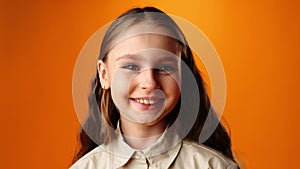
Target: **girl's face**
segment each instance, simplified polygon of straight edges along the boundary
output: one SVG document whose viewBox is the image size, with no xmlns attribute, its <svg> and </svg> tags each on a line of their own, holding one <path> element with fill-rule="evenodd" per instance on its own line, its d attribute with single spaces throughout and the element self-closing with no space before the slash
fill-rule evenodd
<svg viewBox="0 0 300 169">
<path fill-rule="evenodd" d="M 108 54 L 105 62 L 100 61 L 98 68 L 101 83 L 103 87 L 110 88 L 113 101 L 119 110 L 121 118 L 121 121 L 126 120 L 132 122 L 141 123 L 149 125 L 153 125 L 159 123 L 163 123 L 162 119 L 174 108 L 180 96 L 181 72 L 180 65 L 181 61 L 180 56 L 180 52 L 177 43 L 172 39 L 166 36 L 153 34 L 141 34 L 125 39 L 113 47 Z"/>
</svg>

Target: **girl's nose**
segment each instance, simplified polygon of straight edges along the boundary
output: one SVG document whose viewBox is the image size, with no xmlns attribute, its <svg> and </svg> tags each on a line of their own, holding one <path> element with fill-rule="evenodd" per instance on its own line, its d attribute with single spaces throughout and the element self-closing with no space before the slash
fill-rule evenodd
<svg viewBox="0 0 300 169">
<path fill-rule="evenodd" d="M 140 73 L 140 78 L 139 85 L 141 89 L 146 90 L 150 92 L 156 89 L 159 89 L 160 87 L 159 83 L 158 82 L 156 71 L 156 70 L 152 68 L 150 69 L 143 70 L 141 74 Z"/>
</svg>

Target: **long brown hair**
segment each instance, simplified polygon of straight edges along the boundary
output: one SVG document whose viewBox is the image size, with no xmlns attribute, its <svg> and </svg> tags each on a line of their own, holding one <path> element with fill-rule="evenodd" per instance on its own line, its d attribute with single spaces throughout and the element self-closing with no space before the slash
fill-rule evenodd
<svg viewBox="0 0 300 169">
<path fill-rule="evenodd" d="M 186 92 L 188 97 L 182 96 L 174 108 L 165 118 L 169 119 L 169 122 L 174 122 L 179 113 L 179 109 L 188 115 L 188 112 L 197 111 L 196 119 L 193 125 L 187 133 L 189 133 L 183 138 L 198 142 L 201 133 L 205 132 L 203 128 L 205 122 L 212 125 L 216 123 L 216 128 L 203 143 L 205 145 L 222 153 L 229 158 L 234 161 L 231 144 L 231 140 L 226 130 L 220 121 L 213 109 L 202 78 L 199 71 L 196 66 L 192 52 L 183 34 L 175 22 L 166 14 L 157 8 L 151 7 L 146 7 L 144 8 L 135 8 L 128 11 L 123 14 L 110 25 L 103 39 L 100 51 L 99 60 L 105 60 L 108 53 L 115 43 L 121 33 L 130 28 L 130 27 L 139 23 L 150 23 L 167 28 L 170 33 L 179 45 L 182 52 L 182 60 L 190 70 L 197 84 L 194 88 L 188 87 L 184 87 L 185 83 L 182 84 L 182 92 Z M 105 143 L 114 136 L 110 129 L 116 129 L 118 120 L 120 119 L 120 115 L 111 98 L 110 89 L 104 90 L 101 87 L 98 71 L 91 83 L 91 91 L 89 97 L 89 111 L 86 119 L 80 130 L 79 137 L 80 148 L 73 158 L 73 163 L 75 162 L 84 155 L 99 145 Z M 181 77 L 183 82 L 188 82 L 192 78 L 185 75 Z M 180 108 L 183 104 L 188 105 L 184 110 Z M 160 17 L 153 16 L 153 13 L 159 13 Z M 184 118 L 182 124 L 188 123 Z M 196 90 L 198 93 L 194 94 Z"/>
</svg>

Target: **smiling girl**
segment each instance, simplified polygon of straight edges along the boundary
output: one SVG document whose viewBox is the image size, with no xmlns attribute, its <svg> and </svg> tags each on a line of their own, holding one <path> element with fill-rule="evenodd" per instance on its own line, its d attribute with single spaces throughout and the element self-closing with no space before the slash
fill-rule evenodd
<svg viewBox="0 0 300 169">
<path fill-rule="evenodd" d="M 92 85 L 89 101 L 89 113 L 82 127 L 79 135 L 81 147 L 74 159 L 74 163 L 71 167 L 72 169 L 113 168 L 172 168 L 177 169 L 190 168 L 223 168 L 239 168 L 232 155 L 230 138 L 213 110 L 202 79 L 195 65 L 192 53 L 184 36 L 176 24 L 168 15 L 153 7 L 135 8 L 126 12 L 111 24 L 103 39 L 97 66 L 97 73 Z M 217 127 L 213 129 L 208 139 L 203 142 L 199 142 L 200 133 L 206 132 L 203 126 L 207 120 L 211 124 L 217 123 Z M 213 114 L 212 118 L 208 118 L 209 112 Z"/>
</svg>

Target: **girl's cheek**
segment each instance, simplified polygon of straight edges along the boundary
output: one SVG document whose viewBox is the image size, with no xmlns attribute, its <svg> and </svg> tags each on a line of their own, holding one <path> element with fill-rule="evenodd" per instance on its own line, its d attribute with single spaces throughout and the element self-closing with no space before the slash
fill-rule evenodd
<svg viewBox="0 0 300 169">
<path fill-rule="evenodd" d="M 112 90 L 118 90 L 118 91 L 122 90 L 122 93 L 124 93 L 128 94 L 130 91 L 130 89 L 134 80 L 137 75 L 137 73 L 129 72 L 125 71 L 121 69 L 120 69 L 116 71 L 114 77 L 112 77 Z"/>
<path fill-rule="evenodd" d="M 173 86 L 177 86 L 175 87 L 181 88 L 181 76 L 178 74 L 171 74 L 173 75 L 161 76 L 160 75 L 160 80 L 158 81 L 162 82 L 160 84 L 168 87 Z"/>
</svg>

